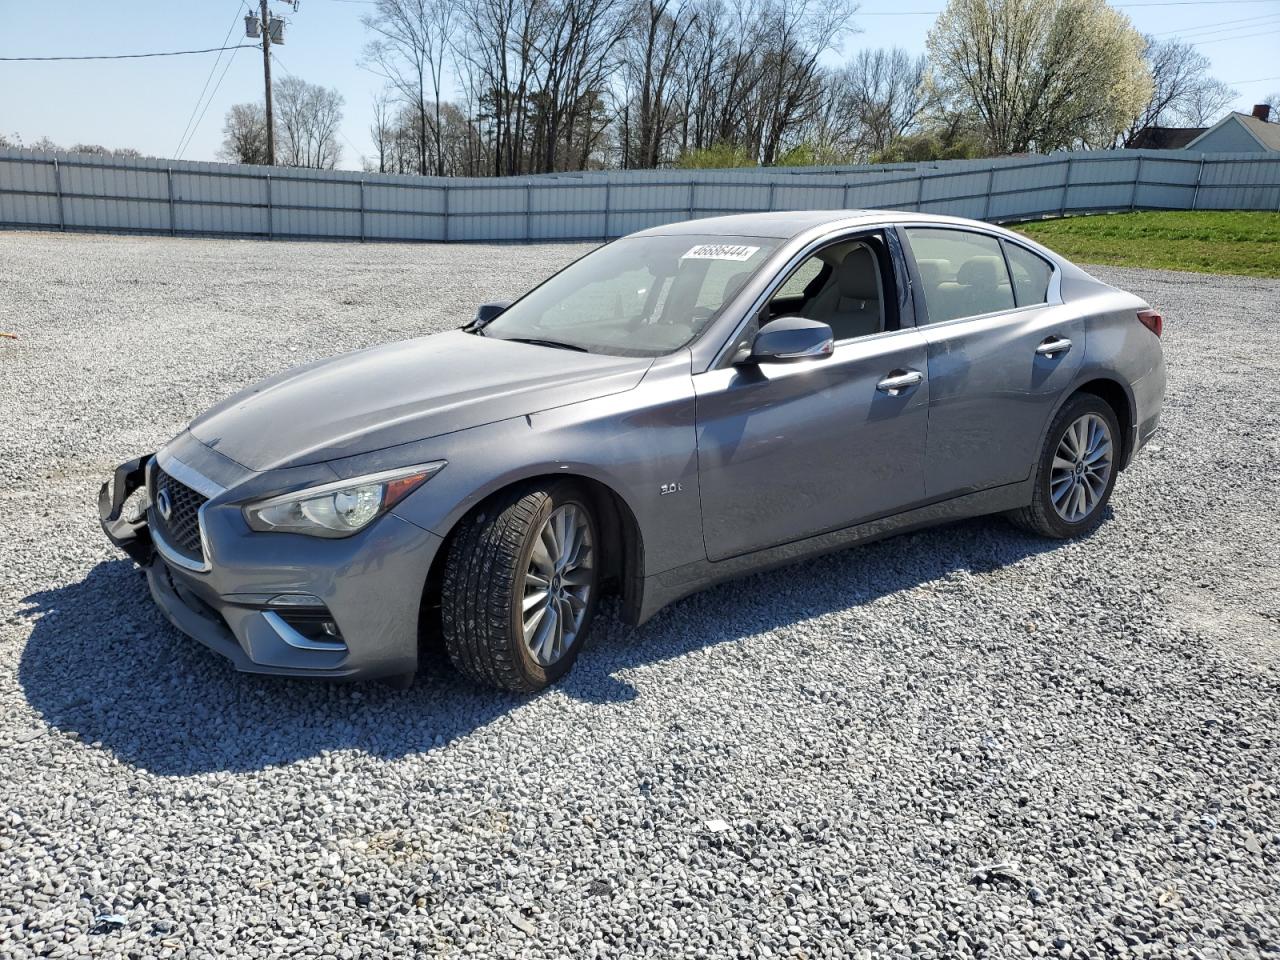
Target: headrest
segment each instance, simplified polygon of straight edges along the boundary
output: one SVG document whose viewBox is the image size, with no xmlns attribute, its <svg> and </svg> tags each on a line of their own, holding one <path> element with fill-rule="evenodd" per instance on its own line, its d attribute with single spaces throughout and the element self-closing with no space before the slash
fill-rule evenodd
<svg viewBox="0 0 1280 960">
<path fill-rule="evenodd" d="M 867 246 L 859 245 L 850 250 L 844 258 L 836 272 L 838 286 L 841 297 L 866 301 L 874 301 L 879 299 L 879 273 L 875 256 Z"/>
<path fill-rule="evenodd" d="M 938 258 L 934 259 L 917 259 L 917 263 L 923 284 L 935 287 L 944 282 L 951 274 L 951 264 L 949 260 Z"/>
<path fill-rule="evenodd" d="M 960 268 L 957 274 L 957 283 L 969 286 L 993 287 L 1008 280 L 1000 275 L 1006 271 L 1002 259 L 996 256 L 979 256 L 967 260 Z"/>
</svg>

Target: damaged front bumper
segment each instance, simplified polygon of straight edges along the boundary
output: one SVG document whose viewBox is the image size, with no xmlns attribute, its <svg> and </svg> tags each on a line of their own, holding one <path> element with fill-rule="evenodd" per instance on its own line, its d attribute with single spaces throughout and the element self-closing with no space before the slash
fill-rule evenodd
<svg viewBox="0 0 1280 960">
<path fill-rule="evenodd" d="M 156 555 L 146 516 L 147 503 L 142 503 L 135 514 L 129 517 L 122 516 L 124 508 L 134 493 L 146 487 L 146 465 L 155 454 L 148 454 L 119 465 L 114 472 L 112 479 L 103 484 L 98 494 L 99 519 L 103 530 L 109 539 L 144 569 L 149 566 Z"/>
<path fill-rule="evenodd" d="M 211 450 L 184 438 L 159 453 L 122 463 L 99 491 L 99 520 L 107 537 L 145 570 L 152 597 L 169 621 L 183 632 L 231 661 L 237 670 L 283 676 L 368 679 L 412 673 L 417 668 L 420 609 L 426 576 L 441 541 L 436 535 L 389 513 L 355 536 L 338 540 L 250 530 L 234 497 L 212 495 L 199 515 L 204 554 L 202 564 L 181 563 L 155 511 L 147 478 L 159 470 L 206 482 L 212 494 L 215 488 L 244 490 L 233 475 L 218 473 L 225 488 L 205 476 L 228 469 Z"/>
</svg>

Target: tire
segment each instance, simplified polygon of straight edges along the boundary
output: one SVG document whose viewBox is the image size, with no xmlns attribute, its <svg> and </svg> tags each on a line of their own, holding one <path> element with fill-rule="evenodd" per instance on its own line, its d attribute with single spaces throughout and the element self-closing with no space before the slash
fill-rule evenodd
<svg viewBox="0 0 1280 960">
<path fill-rule="evenodd" d="M 1094 394 L 1080 393 L 1068 400 L 1053 419 L 1035 469 L 1032 503 L 1008 515 L 1018 526 L 1045 537 L 1063 539 L 1085 536 L 1093 532 L 1101 523 L 1115 483 L 1120 464 L 1121 436 L 1117 418 L 1111 406 Z M 1094 445 L 1095 438 L 1103 429 L 1108 453 L 1099 454 L 1103 444 Z M 1085 439 L 1083 456 L 1074 455 L 1082 435 Z M 1098 464 L 1106 461 L 1105 478 L 1100 478 Z"/>
<path fill-rule="evenodd" d="M 588 499 L 572 483 L 556 482 L 503 494 L 463 521 L 450 545 L 441 592 L 441 626 L 447 655 L 456 668 L 471 680 L 515 692 L 537 692 L 568 672 L 584 645 L 597 606 L 600 559 L 599 527 Z M 557 539 L 565 541 L 564 553 L 554 556 Z M 556 635 L 556 628 L 563 623 L 570 627 Z M 534 604 L 526 611 L 526 599 Z"/>
</svg>

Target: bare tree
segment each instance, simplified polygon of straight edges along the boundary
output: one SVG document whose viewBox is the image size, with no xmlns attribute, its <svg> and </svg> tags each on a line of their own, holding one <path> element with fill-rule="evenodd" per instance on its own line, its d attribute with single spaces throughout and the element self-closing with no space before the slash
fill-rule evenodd
<svg viewBox="0 0 1280 960">
<path fill-rule="evenodd" d="M 1140 131 L 1149 126 L 1169 126 L 1173 125 L 1204 126 L 1221 113 L 1237 96 L 1237 92 L 1210 75 L 1211 61 L 1190 43 L 1176 39 L 1161 41 L 1146 35 L 1143 57 L 1152 78 L 1152 92 L 1146 104 L 1126 130 L 1121 142 L 1127 147 L 1134 143 Z"/>
<path fill-rule="evenodd" d="M 788 133 L 809 120 L 819 102 L 822 76 L 819 66 L 820 57 L 835 46 L 847 30 L 856 5 L 849 0 L 772 0 L 762 11 L 755 38 L 761 53 L 761 67 L 764 77 L 757 109 L 758 132 L 751 138 L 757 142 L 760 162 L 772 165 L 785 143 Z"/>
<path fill-rule="evenodd" d="M 951 0 L 929 34 L 928 45 L 936 74 L 954 100 L 972 104 L 992 148 L 999 153 L 1052 150 L 1071 145 L 1099 146 L 1110 143 L 1129 126 L 1151 97 L 1152 81 L 1141 55 L 1145 42 L 1126 17 L 1100 0 Z"/>
<path fill-rule="evenodd" d="M 1192 127 L 1208 127 L 1219 119 L 1238 95 L 1238 91 L 1231 88 L 1224 82 L 1213 79 L 1191 91 L 1182 109 L 1181 119 Z"/>
<path fill-rule="evenodd" d="M 274 83 L 275 115 L 277 130 L 277 156 L 285 165 L 323 169 L 333 169 L 342 155 L 338 137 L 344 99 L 337 90 L 309 83 L 295 76 L 288 76 Z"/>
<path fill-rule="evenodd" d="M 673 89 L 680 52 L 690 32 L 698 22 L 698 17 L 688 0 L 638 0 L 631 15 L 625 49 L 627 78 L 636 95 L 628 98 L 627 115 L 629 150 L 625 166 L 654 167 L 660 163 L 664 140 L 670 131 L 675 107 Z"/>
<path fill-rule="evenodd" d="M 134 159 L 140 158 L 144 155 L 135 148 L 110 148 L 100 144 L 76 143 L 67 148 L 68 152 L 110 157 Z"/>
<path fill-rule="evenodd" d="M 554 0 L 534 51 L 534 68 L 530 94 L 531 126 L 528 169 L 543 172 L 584 167 L 600 136 L 606 121 L 603 94 L 625 31 L 625 21 L 619 16 L 615 0 Z"/>
<path fill-rule="evenodd" d="M 931 105 L 932 95 L 926 84 L 927 60 L 924 56 L 913 57 L 903 49 L 861 50 L 848 65 L 832 77 L 832 96 L 839 121 L 855 138 L 859 155 L 878 155 L 914 129 Z"/>
<path fill-rule="evenodd" d="M 377 0 L 374 14 L 363 18 L 363 24 L 377 36 L 365 49 L 366 61 L 389 82 L 405 102 L 418 113 L 417 126 L 421 140 L 419 146 L 420 174 L 435 173 L 443 176 L 444 168 L 441 132 L 443 77 L 448 64 L 457 23 L 457 8 L 452 0 Z"/>
<path fill-rule="evenodd" d="M 136 159 L 145 156 L 142 152 L 134 148 L 110 148 L 99 144 L 77 143 L 65 148 L 55 143 L 48 136 L 43 136 L 28 146 L 29 149 L 50 152 L 68 152 L 110 157 Z M 10 137 L 0 133 L 0 147 L 15 147 L 20 148 L 24 146 L 20 136 L 14 132 Z"/>
<path fill-rule="evenodd" d="M 263 164 L 267 163 L 266 123 L 263 103 L 252 102 L 233 105 L 228 111 L 224 122 L 223 141 L 219 154 L 222 159 L 235 163 L 250 164 Z"/>
<path fill-rule="evenodd" d="M 373 122 L 368 131 L 377 156 L 376 172 L 388 172 L 387 163 L 395 135 L 395 128 L 391 112 L 390 96 L 384 91 L 376 95 L 373 100 Z"/>
</svg>

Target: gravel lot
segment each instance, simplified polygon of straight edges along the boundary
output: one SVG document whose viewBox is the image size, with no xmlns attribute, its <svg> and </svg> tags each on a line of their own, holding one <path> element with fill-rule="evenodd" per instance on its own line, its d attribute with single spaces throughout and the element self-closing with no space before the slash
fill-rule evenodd
<svg viewBox="0 0 1280 960">
<path fill-rule="evenodd" d="M 0 233 L 0 328 L 18 336 L 0 345 L 0 956 L 123 956 L 836 957 L 1248 957 L 1280 953 L 1280 554 L 1277 547 L 1280 361 L 1270 348 L 1280 282 L 1098 268 L 1165 310 L 1170 389 L 1163 433 L 1118 483 L 1112 519 L 1087 542 L 1047 545 L 992 518 L 917 534 L 710 590 L 631 630 L 604 616 L 593 647 L 562 686 L 531 699 L 473 689 L 449 673 L 422 677 L 409 692 L 244 677 L 161 621 L 138 573 L 97 530 L 96 487 L 117 462 L 164 442 L 204 405 L 287 364 L 459 323 L 479 299 L 521 290 L 585 247 L 379 246 Z"/>
</svg>

